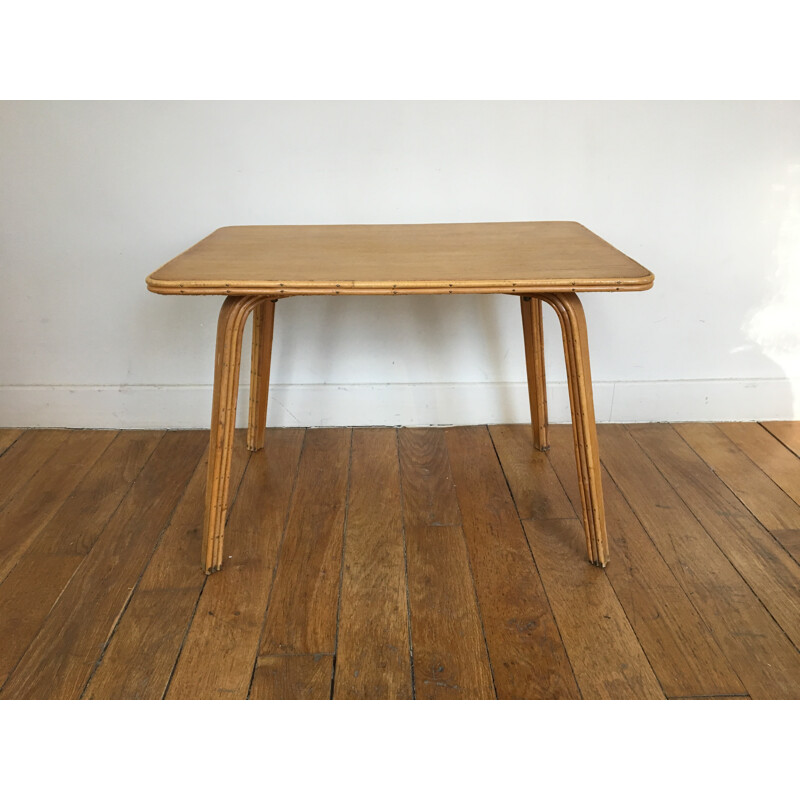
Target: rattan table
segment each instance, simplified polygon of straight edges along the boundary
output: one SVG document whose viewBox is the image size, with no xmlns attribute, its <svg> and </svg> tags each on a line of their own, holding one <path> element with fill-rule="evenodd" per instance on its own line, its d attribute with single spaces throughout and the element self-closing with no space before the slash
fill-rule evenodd
<svg viewBox="0 0 800 800">
<path fill-rule="evenodd" d="M 646 290 L 652 286 L 654 275 L 577 222 L 511 222 L 464 224 L 294 226 L 249 226 L 220 228 L 146 278 L 149 290 L 158 294 L 225 295 L 218 323 L 202 559 L 206 573 L 221 569 L 244 324 L 252 311 L 254 316 L 247 448 L 256 451 L 264 445 L 275 302 L 285 297 L 315 295 L 511 294 L 520 296 L 534 443 L 538 449 L 547 450 L 547 408 L 542 328 L 542 301 L 553 307 L 561 324 L 567 369 L 573 433 L 589 561 L 604 567 L 608 554 L 585 317 L 577 292 Z"/>
</svg>

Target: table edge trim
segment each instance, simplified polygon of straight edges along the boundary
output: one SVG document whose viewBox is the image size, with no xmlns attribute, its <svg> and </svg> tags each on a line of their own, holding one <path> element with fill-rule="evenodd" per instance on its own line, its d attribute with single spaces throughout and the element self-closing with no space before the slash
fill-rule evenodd
<svg viewBox="0 0 800 800">
<path fill-rule="evenodd" d="M 182 281 L 154 279 L 152 274 L 146 278 L 147 289 L 158 294 L 213 295 L 261 295 L 284 296 L 318 294 L 327 295 L 451 294 L 493 293 L 502 294 L 534 294 L 552 292 L 605 291 L 643 291 L 651 288 L 654 282 L 654 275 L 647 270 L 645 275 L 633 278 L 582 280 L 544 279 L 528 283 L 523 280 L 487 281 L 416 281 L 398 282 L 342 281 L 338 282 L 304 281 L 279 282 L 273 281 Z"/>
</svg>

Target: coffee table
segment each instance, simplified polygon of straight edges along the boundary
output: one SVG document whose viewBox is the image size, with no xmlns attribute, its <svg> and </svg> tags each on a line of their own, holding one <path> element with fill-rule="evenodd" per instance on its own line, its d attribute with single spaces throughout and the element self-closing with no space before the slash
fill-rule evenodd
<svg viewBox="0 0 800 800">
<path fill-rule="evenodd" d="M 508 294 L 520 296 L 534 447 L 548 449 L 546 389 L 542 325 L 542 301 L 552 306 L 560 321 L 566 361 L 574 443 L 588 555 L 592 563 L 603 567 L 609 560 L 591 381 L 586 323 L 578 291 L 640 291 L 652 287 L 653 274 L 575 221 L 404 225 L 262 226 L 222 227 L 147 277 L 148 289 L 158 294 L 225 295 L 218 322 L 202 558 L 205 573 L 221 569 L 244 324 L 252 311 L 254 318 L 247 448 L 258 451 L 264 445 L 275 301 L 293 296 L 312 295 Z"/>
</svg>

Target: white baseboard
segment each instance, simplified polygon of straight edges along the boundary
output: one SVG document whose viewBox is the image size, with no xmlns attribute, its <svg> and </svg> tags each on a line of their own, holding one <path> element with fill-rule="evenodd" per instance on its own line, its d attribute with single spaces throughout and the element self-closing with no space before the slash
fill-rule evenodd
<svg viewBox="0 0 800 800">
<path fill-rule="evenodd" d="M 530 421 L 525 383 L 431 383 L 423 384 L 275 385 L 270 388 L 268 425 L 278 427 L 305 426 L 414 426 L 519 423 Z M 211 385 L 165 386 L 130 385 L 124 386 L 0 386 L 0 427 L 205 428 L 210 424 Z M 775 379 L 765 380 L 656 381 L 652 382 L 598 382 L 593 385 L 597 422 L 707 421 L 797 419 L 800 399 L 800 381 Z M 567 383 L 548 384 L 548 404 L 551 423 L 570 422 Z M 248 385 L 240 388 L 237 425 L 246 425 Z"/>
</svg>

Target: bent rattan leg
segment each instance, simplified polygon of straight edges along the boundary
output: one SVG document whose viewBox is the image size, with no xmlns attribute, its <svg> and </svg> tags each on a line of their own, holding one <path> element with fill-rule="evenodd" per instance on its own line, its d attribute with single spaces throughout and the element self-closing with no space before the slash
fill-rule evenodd
<svg viewBox="0 0 800 800">
<path fill-rule="evenodd" d="M 253 314 L 253 329 L 248 426 L 247 441 L 247 448 L 253 452 L 262 448 L 264 444 L 267 412 L 269 381 L 276 300 L 271 300 L 256 307 Z"/>
<path fill-rule="evenodd" d="M 529 395 L 534 448 L 543 451 L 549 449 L 548 433 L 547 398 L 543 338 L 542 311 L 542 301 L 538 296 L 524 296 L 520 297 Z"/>
<path fill-rule="evenodd" d="M 608 549 L 598 447 L 589 359 L 588 340 L 585 317 L 580 299 L 573 293 L 541 295 L 543 299 L 555 309 L 561 324 L 567 369 L 573 432 L 577 466 L 583 509 L 583 519 L 590 562 L 599 566 L 605 566 L 608 560 Z"/>
<path fill-rule="evenodd" d="M 202 563 L 206 574 L 221 568 L 231 462 L 237 403 L 239 374 L 243 329 L 249 313 L 268 298 L 256 296 L 231 297 L 224 301 L 219 317 L 216 344 L 214 385 L 205 505 L 205 515 L 202 554 Z"/>
</svg>

